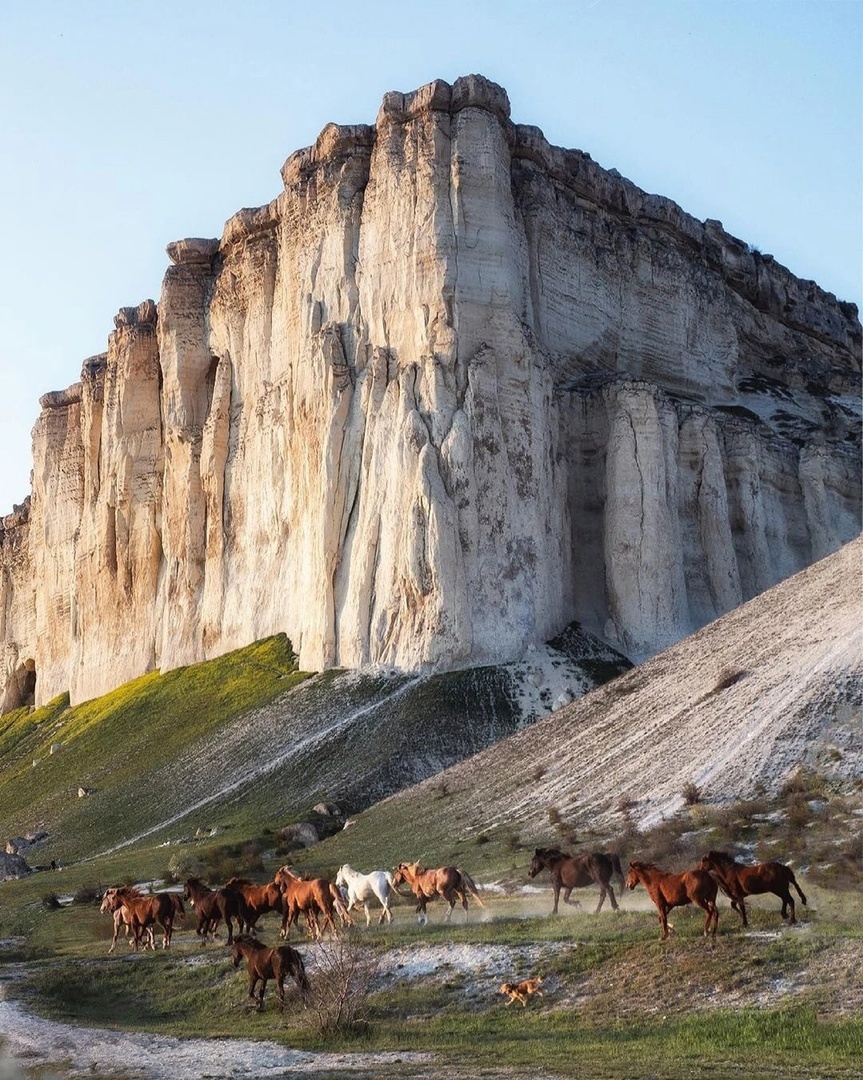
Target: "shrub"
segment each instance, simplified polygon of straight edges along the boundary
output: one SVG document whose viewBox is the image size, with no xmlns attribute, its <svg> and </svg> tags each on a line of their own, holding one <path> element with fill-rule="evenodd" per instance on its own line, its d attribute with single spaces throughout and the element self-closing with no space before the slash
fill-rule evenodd
<svg viewBox="0 0 863 1080">
<path fill-rule="evenodd" d="M 312 978 L 308 1013 L 317 1035 L 349 1034 L 368 1027 L 367 1017 L 368 999 L 378 966 L 378 960 L 349 937 L 320 943 L 315 953 L 315 970 Z"/>
<path fill-rule="evenodd" d="M 684 786 L 681 792 L 684 801 L 687 806 L 694 806 L 702 801 L 702 794 L 701 790 L 693 781 L 689 781 Z"/>
<path fill-rule="evenodd" d="M 746 676 L 747 672 L 741 669 L 728 667 L 721 670 L 714 689 L 717 692 L 727 689 L 734 685 Z"/>
<path fill-rule="evenodd" d="M 102 891 L 98 886 L 90 884 L 84 884 L 79 887 L 72 897 L 75 904 L 90 904 L 101 898 Z"/>
<path fill-rule="evenodd" d="M 55 892 L 49 892 L 42 896 L 41 902 L 46 909 L 53 910 L 59 909 L 61 906 L 60 900 Z"/>
</svg>

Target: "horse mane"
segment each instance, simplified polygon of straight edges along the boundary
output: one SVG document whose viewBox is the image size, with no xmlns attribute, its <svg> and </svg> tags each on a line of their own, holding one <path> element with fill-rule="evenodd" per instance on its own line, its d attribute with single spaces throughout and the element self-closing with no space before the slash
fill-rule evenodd
<svg viewBox="0 0 863 1080">
<path fill-rule="evenodd" d="M 708 852 L 707 858 L 713 861 L 734 864 L 736 861 L 734 857 L 729 852 L 713 850 Z"/>
<path fill-rule="evenodd" d="M 116 895 L 128 898 L 143 898 L 145 894 L 143 894 L 137 886 L 120 886 L 115 889 Z"/>
<path fill-rule="evenodd" d="M 537 849 L 537 853 L 547 857 L 574 858 L 569 852 L 565 852 L 557 846 Z"/>
<path fill-rule="evenodd" d="M 250 879 L 241 877 L 234 876 L 227 881 L 225 887 L 235 887 L 255 884 Z"/>
</svg>

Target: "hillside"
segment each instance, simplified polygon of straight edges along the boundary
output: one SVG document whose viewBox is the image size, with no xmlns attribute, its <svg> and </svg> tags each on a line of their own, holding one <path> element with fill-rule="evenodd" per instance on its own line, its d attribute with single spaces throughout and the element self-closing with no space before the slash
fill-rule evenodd
<svg viewBox="0 0 863 1080">
<path fill-rule="evenodd" d="M 633 826 L 649 828 L 683 808 L 685 785 L 694 783 L 707 807 L 762 795 L 775 796 L 801 765 L 849 790 L 863 781 L 863 723 L 860 716 L 863 687 L 863 537 L 720 619 L 665 652 L 542 721 L 415 788 L 399 794 L 359 817 L 350 845 L 368 850 L 376 843 L 380 860 L 407 858 L 405 820 L 422 823 L 422 849 L 417 859 L 499 830 L 527 845 L 555 840 L 555 823 L 567 823 L 579 834 L 615 835 Z"/>
<path fill-rule="evenodd" d="M 293 821 L 323 799 L 351 814 L 480 750 L 631 666 L 625 659 L 574 626 L 520 663 L 413 677 L 391 672 L 328 672 L 312 676 L 298 671 L 290 643 L 283 634 L 197 666 L 144 676 L 105 696 L 71 707 L 64 696 L 33 712 L 24 707 L 0 718 L 0 816 L 7 838 L 45 830 L 49 837 L 32 853 L 31 862 L 66 864 L 138 842 L 163 843 L 214 831 L 243 837 Z"/>
</svg>

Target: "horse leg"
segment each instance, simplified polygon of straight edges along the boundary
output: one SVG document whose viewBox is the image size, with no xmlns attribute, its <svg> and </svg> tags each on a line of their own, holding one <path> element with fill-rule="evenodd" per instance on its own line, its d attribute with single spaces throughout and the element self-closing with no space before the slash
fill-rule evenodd
<svg viewBox="0 0 863 1080">
<path fill-rule="evenodd" d="M 606 885 L 600 884 L 600 894 L 599 901 L 594 913 L 598 915 L 601 909 L 603 904 L 606 897 L 607 890 Z M 612 892 L 612 902 L 615 907 L 614 902 Z"/>
<path fill-rule="evenodd" d="M 285 976 L 284 971 L 280 970 L 276 976 L 278 1002 L 280 1010 L 284 1010 L 285 1004 L 284 984 Z"/>
<path fill-rule="evenodd" d="M 795 903 L 789 891 L 786 887 L 785 893 L 776 893 L 782 900 L 782 918 L 791 925 L 796 924 L 796 914 Z M 785 914 L 790 906 L 790 917 Z"/>
<path fill-rule="evenodd" d="M 670 927 L 668 921 L 668 908 L 663 902 L 658 905 L 659 918 L 662 928 L 661 940 L 665 940 L 669 935 L 670 930 L 674 927 Z"/>
<path fill-rule="evenodd" d="M 606 886 L 613 912 L 619 910 L 619 905 L 617 901 L 613 887 L 609 881 Z"/>
<path fill-rule="evenodd" d="M 363 901 L 363 906 L 366 918 L 366 923 L 367 929 L 370 925 L 370 915 L 369 906 L 367 901 Z"/>
<path fill-rule="evenodd" d="M 561 885 L 558 883 L 554 883 L 553 887 L 554 889 L 554 903 L 552 912 L 553 916 L 558 914 L 558 908 L 561 889 Z"/>
</svg>

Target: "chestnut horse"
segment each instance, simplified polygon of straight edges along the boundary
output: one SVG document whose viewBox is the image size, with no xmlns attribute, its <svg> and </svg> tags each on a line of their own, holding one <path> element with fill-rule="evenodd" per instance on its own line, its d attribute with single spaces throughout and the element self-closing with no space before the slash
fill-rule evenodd
<svg viewBox="0 0 863 1080">
<path fill-rule="evenodd" d="M 625 884 L 631 891 L 640 883 L 645 886 L 658 911 L 662 930 L 661 939 L 665 940 L 674 926 L 668 922 L 668 913 L 672 908 L 695 903 L 707 913 L 704 929 L 704 936 L 710 935 L 712 922 L 712 935 L 715 940 L 718 923 L 718 913 L 716 902 L 718 887 L 714 878 L 706 871 L 695 869 L 679 874 L 667 872 L 649 863 L 631 862 Z"/>
<path fill-rule="evenodd" d="M 113 910 L 113 935 L 111 945 L 108 950 L 109 954 L 114 952 L 121 927 L 125 932 L 127 940 L 132 930 L 133 917 L 131 911 L 122 904 Z M 104 913 L 111 911 L 110 903 L 112 898 L 108 894 L 115 894 L 116 889 L 108 889 L 103 897 L 100 911 Z M 155 950 L 155 939 L 152 925 L 146 928 L 148 939 L 143 948 Z M 130 886 L 130 891 L 134 891 L 135 895 L 143 895 L 136 889 Z M 133 940 L 129 940 L 129 945 L 133 945 Z"/>
<path fill-rule="evenodd" d="M 163 927 L 163 949 L 170 948 L 174 921 L 178 914 L 185 915 L 181 899 L 175 894 L 164 892 L 157 893 L 150 896 L 143 896 L 136 888 L 120 887 L 106 890 L 101 907 L 102 911 L 108 910 L 115 914 L 120 908 L 126 908 L 130 917 L 128 921 L 133 933 L 133 947 L 138 950 L 142 934 L 157 923 Z"/>
<path fill-rule="evenodd" d="M 245 900 L 241 893 L 235 889 L 224 888 L 214 891 L 198 879 L 193 877 L 187 880 L 184 889 L 184 898 L 188 900 L 196 910 L 197 918 L 196 934 L 202 938 L 202 945 L 205 945 L 210 934 L 215 935 L 215 931 L 220 921 L 224 919 L 228 932 L 227 945 L 232 944 L 234 938 L 233 931 L 233 918 L 237 919 L 239 929 L 247 922 L 248 910 Z"/>
<path fill-rule="evenodd" d="M 744 928 L 748 926 L 744 896 L 756 894 L 771 893 L 782 899 L 781 918 L 792 924 L 796 923 L 795 902 L 791 896 L 789 885 L 794 886 L 803 904 L 807 906 L 807 899 L 797 882 L 793 871 L 784 864 L 774 861 L 751 865 L 738 864 L 729 853 L 718 851 L 711 851 L 701 859 L 700 868 L 714 875 L 723 891 L 730 897 L 732 906 L 741 917 Z M 790 906 L 790 918 L 787 913 Z"/>
<path fill-rule="evenodd" d="M 272 948 L 247 935 L 239 935 L 232 941 L 232 963 L 237 968 L 242 958 L 246 960 L 249 977 L 249 997 L 257 1003 L 258 1011 L 263 1011 L 266 985 L 269 979 L 275 979 L 280 1009 L 285 1007 L 284 982 L 287 975 L 291 975 L 297 984 L 304 1004 L 308 1001 L 309 985 L 302 956 L 298 951 L 287 945 Z M 255 987 L 259 981 L 261 985 L 259 997 L 255 995 Z"/>
<path fill-rule="evenodd" d="M 440 897 L 447 901 L 449 906 L 444 919 L 448 922 L 457 902 L 461 903 L 467 915 L 468 908 L 467 893 L 472 894 L 480 906 L 484 906 L 473 881 L 465 871 L 452 866 L 430 869 L 422 868 L 418 863 L 400 863 L 392 876 L 393 887 L 400 895 L 404 895 L 399 888 L 400 884 L 407 883 L 417 901 L 416 913 L 418 922 L 427 925 L 428 919 L 426 907 L 428 900 Z"/>
<path fill-rule="evenodd" d="M 305 917 L 307 932 L 317 939 L 329 925 L 334 936 L 336 932 L 335 917 L 337 914 L 344 925 L 353 925 L 353 921 L 348 914 L 338 889 L 327 878 L 302 879 L 287 865 L 280 868 L 276 873 L 274 881 L 281 891 L 284 903 L 281 936 L 288 940 L 291 926 L 297 922 L 301 912 Z M 318 915 L 323 916 L 323 928 L 318 923 Z"/>
<path fill-rule="evenodd" d="M 255 935 L 257 921 L 263 914 L 273 911 L 284 914 L 284 907 L 282 894 L 278 884 L 274 881 L 262 885 L 256 885 L 246 878 L 232 877 L 225 885 L 225 889 L 234 889 L 242 895 L 246 903 L 246 922 L 239 928 Z"/>
<path fill-rule="evenodd" d="M 558 914 L 558 906 L 561 890 L 564 890 L 563 903 L 579 903 L 570 901 L 570 895 L 573 889 L 596 884 L 600 889 L 600 895 L 595 914 L 599 913 L 607 894 L 613 910 L 618 910 L 618 904 L 610 882 L 613 875 L 617 875 L 622 885 L 624 880 L 619 857 L 614 853 L 594 852 L 574 857 L 556 848 L 540 848 L 535 851 L 528 873 L 531 879 L 545 868 L 550 872 L 554 893 L 554 904 L 552 914 Z"/>
</svg>

